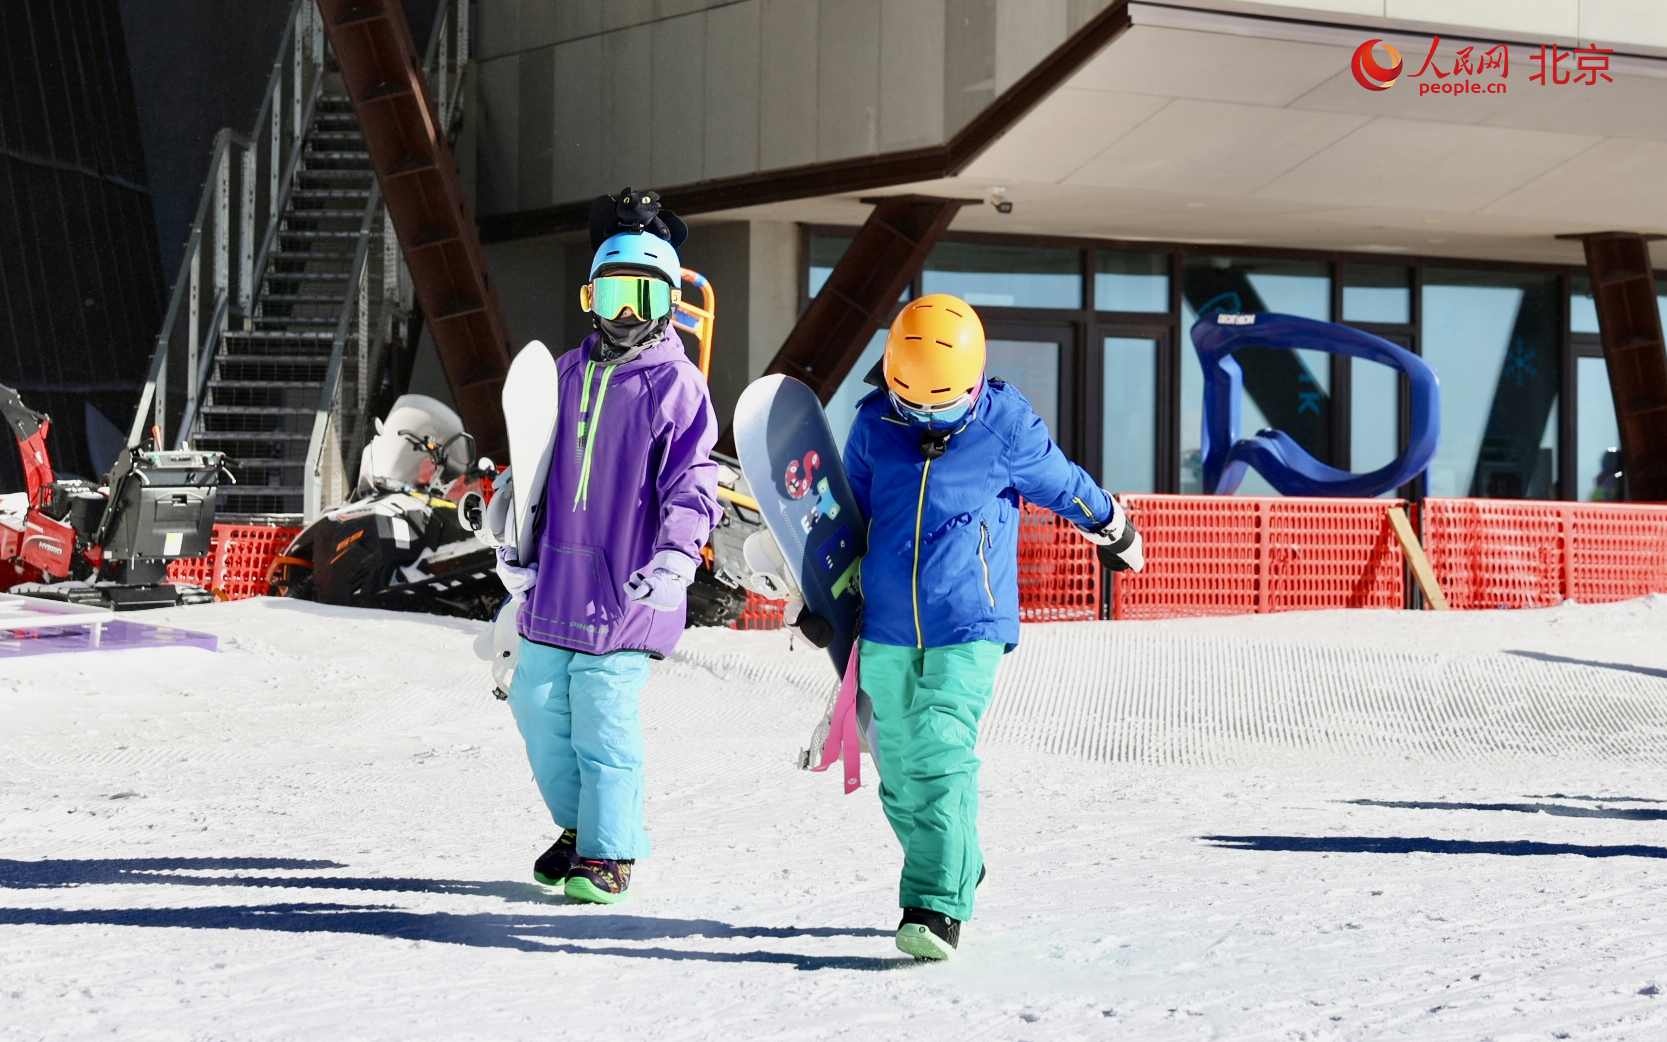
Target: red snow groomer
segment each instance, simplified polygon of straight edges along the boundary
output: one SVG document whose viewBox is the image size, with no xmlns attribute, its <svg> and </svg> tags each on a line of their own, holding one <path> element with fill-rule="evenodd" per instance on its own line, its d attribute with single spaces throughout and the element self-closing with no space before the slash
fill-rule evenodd
<svg viewBox="0 0 1667 1042">
<path fill-rule="evenodd" d="M 103 486 L 76 479 L 56 479 L 46 445 L 51 419 L 26 407 L 15 390 L 0 384 L 0 412 L 18 440 L 24 470 L 26 491 L 0 495 L 0 592 L 28 585 L 22 592 L 87 603 L 104 603 L 118 609 L 164 606 L 179 603 L 182 592 L 166 582 L 167 561 L 177 558 L 203 556 L 208 552 L 223 461 L 221 453 L 132 448 L 122 453 Z"/>
</svg>

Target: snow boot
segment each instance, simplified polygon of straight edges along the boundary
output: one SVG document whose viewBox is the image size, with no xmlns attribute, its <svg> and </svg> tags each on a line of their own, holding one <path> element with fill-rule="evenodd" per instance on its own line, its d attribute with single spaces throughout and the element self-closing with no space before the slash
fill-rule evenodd
<svg viewBox="0 0 1667 1042">
<path fill-rule="evenodd" d="M 563 887 L 567 881 L 573 861 L 576 860 L 576 832 L 570 829 L 563 831 L 555 843 L 536 860 L 533 873 L 536 881 L 547 886 Z"/>
<path fill-rule="evenodd" d="M 634 861 L 625 860 L 574 858 L 565 886 L 565 893 L 568 898 L 593 903 L 612 904 L 625 900 Z"/>
<path fill-rule="evenodd" d="M 919 961 L 939 961 L 949 959 L 956 951 L 961 925 L 959 921 L 932 910 L 917 908 L 905 908 L 896 935 L 896 946 Z"/>
</svg>

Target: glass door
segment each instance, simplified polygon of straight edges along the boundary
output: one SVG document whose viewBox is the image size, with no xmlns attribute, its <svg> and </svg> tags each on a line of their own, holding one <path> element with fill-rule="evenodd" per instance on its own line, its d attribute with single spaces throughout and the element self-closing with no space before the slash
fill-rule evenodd
<svg viewBox="0 0 1667 1042">
<path fill-rule="evenodd" d="M 1090 420 L 1097 443 L 1096 477 L 1104 488 L 1116 494 L 1164 491 L 1168 483 L 1160 468 L 1160 460 L 1168 457 L 1162 450 L 1162 388 L 1167 382 L 1162 379 L 1166 331 L 1101 325 L 1098 330 L 1099 395 L 1094 403 L 1098 416 Z"/>
<path fill-rule="evenodd" d="M 1621 459 L 1618 426 L 1606 361 L 1600 354 L 1588 354 L 1582 351 L 1575 361 L 1576 447 L 1576 477 L 1575 498 L 1596 501 L 1616 501 L 1621 499 Z"/>
<path fill-rule="evenodd" d="M 1047 426 L 1055 441 L 1074 459 L 1079 447 L 1075 429 L 1077 411 L 1072 392 L 1076 385 L 1075 335 L 1072 326 L 1065 324 L 986 321 L 987 375 L 1003 379 L 1021 391 Z"/>
</svg>

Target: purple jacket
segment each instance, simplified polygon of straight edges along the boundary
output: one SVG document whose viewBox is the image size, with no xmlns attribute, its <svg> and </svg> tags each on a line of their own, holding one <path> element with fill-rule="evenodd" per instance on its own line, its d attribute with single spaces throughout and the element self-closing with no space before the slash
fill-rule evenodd
<svg viewBox="0 0 1667 1042">
<path fill-rule="evenodd" d="M 706 383 L 670 327 L 666 336 L 629 361 L 611 366 L 590 363 L 595 334 L 558 360 L 559 416 L 538 541 L 538 579 L 518 618 L 520 634 L 535 642 L 594 655 L 629 649 L 664 656 L 675 647 L 685 626 L 686 610 L 660 611 L 629 600 L 623 587 L 634 571 L 647 567 L 658 551 L 675 550 L 696 559 L 722 513 L 717 498 L 717 466 L 709 456 L 719 434 Z"/>
</svg>

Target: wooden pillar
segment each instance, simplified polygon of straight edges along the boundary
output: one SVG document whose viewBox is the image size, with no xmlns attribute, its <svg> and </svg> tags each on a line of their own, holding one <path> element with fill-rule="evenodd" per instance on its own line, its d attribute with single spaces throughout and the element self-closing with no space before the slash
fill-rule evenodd
<svg viewBox="0 0 1667 1042">
<path fill-rule="evenodd" d="M 1582 235 L 1621 441 L 1627 498 L 1636 501 L 1667 501 L 1667 354 L 1656 298 L 1653 273 L 1646 238 L 1633 232 L 1605 232 Z"/>
</svg>

